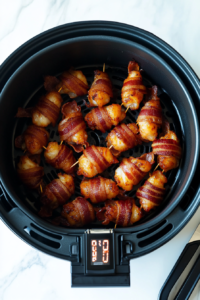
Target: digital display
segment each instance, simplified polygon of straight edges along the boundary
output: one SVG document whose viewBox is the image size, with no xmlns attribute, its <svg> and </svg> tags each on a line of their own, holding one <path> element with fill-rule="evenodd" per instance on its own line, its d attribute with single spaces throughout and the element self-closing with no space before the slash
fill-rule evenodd
<svg viewBox="0 0 200 300">
<path fill-rule="evenodd" d="M 105 265 L 110 265 L 110 246 L 109 239 L 92 239 L 91 242 L 91 265 L 100 265 L 98 266 Z"/>
<path fill-rule="evenodd" d="M 109 234 L 105 233 L 91 233 L 85 235 L 86 239 L 86 274 L 113 274 L 115 271 L 115 256 L 114 239 L 114 235 L 113 233 Z"/>
</svg>

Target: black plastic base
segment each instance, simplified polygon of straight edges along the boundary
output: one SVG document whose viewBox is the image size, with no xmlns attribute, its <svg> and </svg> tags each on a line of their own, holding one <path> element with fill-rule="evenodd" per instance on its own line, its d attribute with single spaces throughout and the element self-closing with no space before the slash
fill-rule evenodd
<svg viewBox="0 0 200 300">
<path fill-rule="evenodd" d="M 130 285 L 130 275 L 128 274 L 121 274 L 110 276 L 102 276 L 104 275 L 98 276 L 85 276 L 73 275 L 72 273 L 71 286 L 74 287 L 120 287 L 129 287 Z"/>
</svg>

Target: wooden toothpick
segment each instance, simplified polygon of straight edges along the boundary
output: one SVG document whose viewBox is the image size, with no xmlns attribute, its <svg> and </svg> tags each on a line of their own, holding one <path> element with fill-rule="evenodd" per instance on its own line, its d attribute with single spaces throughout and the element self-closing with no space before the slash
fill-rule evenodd
<svg viewBox="0 0 200 300">
<path fill-rule="evenodd" d="M 125 112 L 126 114 L 129 109 L 129 107 L 128 107 Z"/>
<path fill-rule="evenodd" d="M 46 151 L 47 148 L 44 146 L 43 147 Z"/>
<path fill-rule="evenodd" d="M 62 86 L 58 91 L 59 93 L 62 89 Z"/>
<path fill-rule="evenodd" d="M 115 230 L 117 226 L 117 222 L 114 227 Z"/>
<path fill-rule="evenodd" d="M 71 168 L 80 162 L 78 161 L 74 163 L 70 168 Z"/>
<path fill-rule="evenodd" d="M 114 146 L 112 145 L 108 148 L 110 149 Z"/>
<path fill-rule="evenodd" d="M 103 65 L 103 72 L 105 72 L 105 62 Z"/>
<path fill-rule="evenodd" d="M 153 170 L 156 171 L 156 170 L 159 166 L 159 164 L 157 164 L 156 168 Z"/>
<path fill-rule="evenodd" d="M 61 146 L 63 143 L 63 139 L 60 144 Z"/>
<path fill-rule="evenodd" d="M 40 183 L 40 188 L 42 194 L 43 192 L 42 185 Z"/>
</svg>

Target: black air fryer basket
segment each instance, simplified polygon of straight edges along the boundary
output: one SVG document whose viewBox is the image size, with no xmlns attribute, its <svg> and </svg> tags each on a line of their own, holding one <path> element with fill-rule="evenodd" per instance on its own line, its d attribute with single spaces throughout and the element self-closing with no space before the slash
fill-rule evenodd
<svg viewBox="0 0 200 300">
<path fill-rule="evenodd" d="M 54 256 L 72 261 L 72 286 L 110 286 L 129 285 L 129 260 L 147 253 L 161 246 L 177 234 L 190 219 L 195 212 L 199 204 L 199 185 L 197 173 L 200 164 L 198 159 L 199 153 L 199 129 L 197 113 L 200 108 L 200 82 L 193 70 L 177 52 L 164 42 L 150 33 L 128 25 L 112 22 L 95 21 L 74 23 L 61 26 L 43 33 L 32 39 L 16 50 L 1 66 L 0 83 L 1 98 L 0 103 L 0 140 L 5 142 L 1 143 L 0 152 L 0 216 L 7 225 L 19 236 L 28 243 L 40 250 Z M 116 103 L 121 103 L 121 90 L 123 81 L 127 76 L 127 63 L 134 58 L 143 70 L 143 77 L 146 86 L 157 85 L 163 113 L 170 123 L 170 128 L 176 132 L 181 141 L 183 149 L 183 156 L 179 168 L 167 173 L 168 182 L 166 187 L 167 193 L 164 202 L 159 208 L 131 227 L 114 229 L 110 224 L 105 227 L 97 223 L 91 224 L 85 228 L 75 229 L 65 228 L 56 226 L 38 217 L 38 195 L 34 192 L 27 192 L 17 179 L 15 168 L 16 161 L 21 152 L 14 148 L 14 137 L 22 133 L 30 121 L 23 119 L 18 120 L 14 118 L 18 107 L 33 106 L 40 95 L 45 93 L 43 86 L 43 75 L 57 75 L 72 65 L 77 69 L 81 69 L 86 76 L 90 85 L 93 80 L 94 70 L 101 69 L 104 62 L 114 87 L 114 98 Z M 87 247 L 90 237 L 99 235 L 110 235 L 110 240 L 113 245 L 112 253 L 113 263 L 111 270 L 90 271 L 88 267 L 89 256 Z M 105 146 L 105 135 L 97 131 L 88 130 L 88 142 L 97 146 Z M 151 143 L 133 149 L 124 153 L 121 158 L 131 156 L 139 156 L 144 153 L 151 151 Z M 42 160 L 45 171 L 45 182 L 48 183 L 57 176 L 56 171 Z M 135 122 L 140 111 L 128 111 L 125 123 Z M 51 141 L 59 141 L 57 128 L 48 127 Z M 84 96 L 76 98 L 84 115 L 90 110 L 83 104 Z M 112 177 L 117 166 L 113 165 L 103 174 L 108 178 Z M 81 178 L 76 179 L 76 193 L 73 198 L 81 194 L 79 187 Z M 66 94 L 63 98 L 65 102 L 70 99 Z M 129 193 L 132 198 L 135 194 L 135 189 Z"/>
</svg>

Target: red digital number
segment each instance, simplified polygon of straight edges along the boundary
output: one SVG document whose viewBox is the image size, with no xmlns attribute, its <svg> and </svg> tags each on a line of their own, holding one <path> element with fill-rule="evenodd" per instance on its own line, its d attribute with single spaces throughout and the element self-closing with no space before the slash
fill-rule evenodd
<svg viewBox="0 0 200 300">
<path fill-rule="evenodd" d="M 102 256 L 102 258 L 103 263 L 106 263 L 104 264 L 108 263 L 109 259 L 109 240 L 103 240 Z"/>
<path fill-rule="evenodd" d="M 91 242 L 92 250 L 92 262 L 96 262 L 97 260 L 97 241 L 96 240 L 92 240 Z"/>
</svg>

